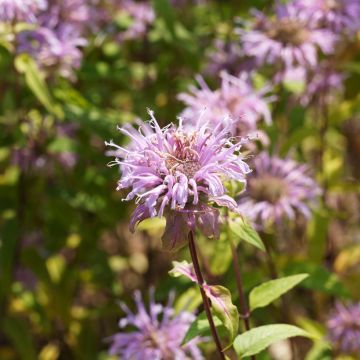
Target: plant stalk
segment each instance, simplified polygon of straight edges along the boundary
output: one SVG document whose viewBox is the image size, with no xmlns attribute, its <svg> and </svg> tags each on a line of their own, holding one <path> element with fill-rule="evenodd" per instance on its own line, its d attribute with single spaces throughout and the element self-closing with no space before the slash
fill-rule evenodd
<svg viewBox="0 0 360 360">
<path fill-rule="evenodd" d="M 203 288 L 204 281 L 200 267 L 197 254 L 193 231 L 190 231 L 189 236 L 189 248 L 195 272 L 199 286 L 201 294 L 206 315 L 207 316 L 211 331 L 220 359 L 225 360 L 225 356 L 222 350 L 221 342 L 216 329 L 212 316 L 210 307 L 210 303 L 208 297 L 207 297 Z"/>
<path fill-rule="evenodd" d="M 266 252 L 267 260 L 270 276 L 273 280 L 277 279 L 279 278 L 277 268 L 272 255 L 271 249 L 268 243 L 265 241 L 264 243 Z M 286 296 L 282 296 L 280 299 L 281 303 L 281 315 L 283 319 L 283 321 L 292 323 L 291 322 L 291 315 L 288 309 L 290 309 Z M 297 358 L 297 348 L 295 340 L 292 338 L 289 339 L 290 343 L 292 356 L 292 360 Z"/>
<path fill-rule="evenodd" d="M 232 254 L 232 261 L 235 274 L 236 283 L 239 297 L 240 307 L 240 316 L 243 320 L 246 331 L 250 331 L 250 313 L 246 299 L 245 293 L 243 289 L 243 283 L 242 276 L 240 268 L 238 255 L 237 253 L 237 249 L 230 235 L 229 240 L 231 248 Z M 251 358 L 253 360 L 257 360 L 254 354 Z"/>
</svg>

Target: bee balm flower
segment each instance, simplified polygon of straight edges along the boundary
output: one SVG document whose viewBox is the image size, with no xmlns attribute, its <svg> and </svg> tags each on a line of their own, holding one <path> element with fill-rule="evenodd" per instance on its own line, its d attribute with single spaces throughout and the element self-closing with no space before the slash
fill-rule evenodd
<svg viewBox="0 0 360 360">
<path fill-rule="evenodd" d="M 217 127 L 211 129 L 205 124 L 200 122 L 190 131 L 185 131 L 181 121 L 178 128 L 171 124 L 161 130 L 153 114 L 150 110 L 151 122 L 147 124 L 141 123 L 138 131 L 128 124 L 118 129 L 132 140 L 131 146 L 123 147 L 115 145 L 112 141 L 107 144 L 117 149 L 112 153 L 117 157 L 109 165 L 120 165 L 121 175 L 117 189 L 132 189 L 124 200 L 128 201 L 135 198 L 137 206 L 131 218 L 130 228 L 133 232 L 135 225 L 144 219 L 164 215 L 167 221 L 167 225 L 163 236 L 164 248 L 168 250 L 175 250 L 185 244 L 190 230 L 195 230 L 196 225 L 207 236 L 218 237 L 218 211 L 211 204 L 225 206 L 232 210 L 236 210 L 237 205 L 233 198 L 227 195 L 224 181 L 231 179 L 246 183 L 245 175 L 251 171 L 247 164 L 243 161 L 239 152 L 241 143 L 233 143 L 229 137 L 229 127 L 219 123 Z"/>
<path fill-rule="evenodd" d="M 360 26 L 360 4 L 358 0 L 295 0 L 296 5 L 308 13 L 308 16 L 318 21 L 319 25 L 337 32 L 343 32 L 352 34 L 359 30 Z"/>
<path fill-rule="evenodd" d="M 36 21 L 36 13 L 40 10 L 44 10 L 47 5 L 47 0 L 0 0 L 0 21 L 9 22 L 30 22 L 32 23 Z"/>
<path fill-rule="evenodd" d="M 338 302 L 334 311 L 327 323 L 328 331 L 328 337 L 335 348 L 342 353 L 351 354 L 355 355 L 360 353 L 360 302 L 346 306 Z"/>
<path fill-rule="evenodd" d="M 293 220 L 298 212 L 309 218 L 311 215 L 309 205 L 315 201 L 316 197 L 320 194 L 320 190 L 315 181 L 306 174 L 308 169 L 305 165 L 301 165 L 290 159 L 282 159 L 275 156 L 271 157 L 268 153 L 264 152 L 256 157 L 254 161 L 254 172 L 248 179 L 248 188 L 244 196 L 240 199 L 239 208 L 240 212 L 245 215 L 251 220 L 259 226 L 264 227 L 275 222 L 280 221 L 285 217 Z"/>
<path fill-rule="evenodd" d="M 172 298 L 170 297 L 167 305 L 165 306 L 154 302 L 152 293 L 150 293 L 151 300 L 150 301 L 149 312 L 145 307 L 140 292 L 135 292 L 135 299 L 137 307 L 137 312 L 133 314 L 123 303 L 121 306 L 127 316 L 119 321 L 120 328 L 125 328 L 129 325 L 133 327 L 134 331 L 128 332 L 124 331 L 114 335 L 110 339 L 112 343 L 109 351 L 110 355 L 119 355 L 122 360 L 142 360 L 146 359 L 163 360 L 171 359 L 184 360 L 192 359 L 197 360 L 202 360 L 203 356 L 197 346 L 200 339 L 195 338 L 183 346 L 181 344 L 184 337 L 191 324 L 195 319 L 194 315 L 185 311 L 176 314 L 172 306 Z"/>
<path fill-rule="evenodd" d="M 184 102 L 187 106 L 180 116 L 189 121 L 196 118 L 201 111 L 204 111 L 203 120 L 208 122 L 211 126 L 215 126 L 219 123 L 219 119 L 229 122 L 229 127 L 233 136 L 250 136 L 256 134 L 257 130 L 257 123 L 260 119 L 264 119 L 267 124 L 271 124 L 271 114 L 267 103 L 275 99 L 272 97 L 265 97 L 270 88 L 265 86 L 262 90 L 256 91 L 252 86 L 249 77 L 245 72 L 237 78 L 225 72 L 221 72 L 222 83 L 220 88 L 214 91 L 209 88 L 202 77 L 197 78 L 200 88 L 194 87 L 190 88 L 190 93 L 182 93 L 178 95 L 179 99 Z"/>
<path fill-rule="evenodd" d="M 255 59 L 259 67 L 266 64 L 279 64 L 282 70 L 297 66 L 301 66 L 305 68 L 317 66 L 318 58 L 318 49 L 327 54 L 333 53 L 336 36 L 331 31 L 324 29 L 319 29 L 310 16 L 299 7 L 292 3 L 284 5 L 280 5 L 276 7 L 276 17 L 272 18 L 267 17 L 262 13 L 256 12 L 257 20 L 254 24 L 252 29 L 248 31 L 241 31 L 244 54 Z"/>
</svg>

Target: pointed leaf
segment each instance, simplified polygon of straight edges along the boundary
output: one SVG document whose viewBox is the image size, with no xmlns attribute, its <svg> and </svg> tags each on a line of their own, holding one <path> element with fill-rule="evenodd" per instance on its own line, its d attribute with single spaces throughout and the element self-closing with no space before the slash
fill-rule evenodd
<svg viewBox="0 0 360 360">
<path fill-rule="evenodd" d="M 282 324 L 275 324 L 271 325 L 267 325 L 258 327 L 237 336 L 234 342 L 234 346 L 235 350 L 240 357 L 244 357 L 258 354 L 260 352 L 265 349 L 272 344 L 285 339 L 297 336 L 310 337 L 312 336 L 302 329 L 292 325 Z"/>
<path fill-rule="evenodd" d="M 252 226 L 246 219 L 241 217 L 237 217 L 236 220 L 233 220 L 229 221 L 229 225 L 231 230 L 239 239 L 239 240 L 243 240 L 263 251 L 265 251 L 265 247 L 261 239 L 256 231 Z"/>
<path fill-rule="evenodd" d="M 232 343 L 238 331 L 239 321 L 239 316 L 238 311 L 236 307 L 232 302 L 231 295 L 230 291 L 226 288 L 222 286 L 217 285 L 215 286 L 211 286 L 204 284 L 204 289 L 206 294 L 211 301 L 212 308 L 214 313 L 221 321 L 225 327 L 228 331 L 230 339 L 230 343 Z"/>
<path fill-rule="evenodd" d="M 289 276 L 269 281 L 262 284 L 254 288 L 250 293 L 250 309 L 253 310 L 257 308 L 264 307 L 266 306 L 287 292 L 294 287 L 299 283 L 309 276 L 308 274 L 301 274 L 297 275 Z"/>
<path fill-rule="evenodd" d="M 63 116 L 61 109 L 57 106 L 54 103 L 45 81 L 38 68 L 34 60 L 29 56 L 25 54 L 21 54 L 16 57 L 15 61 L 15 65 L 18 72 L 24 74 L 26 83 L 30 89 L 37 98 L 48 111 L 59 117 Z"/>
<path fill-rule="evenodd" d="M 187 343 L 193 339 L 198 336 L 211 336 L 211 332 L 208 320 L 205 312 L 201 312 L 190 326 L 182 342 L 183 345 Z M 221 321 L 214 315 L 213 314 L 213 318 L 216 329 L 217 328 L 218 332 L 224 331 L 224 328 Z"/>
<path fill-rule="evenodd" d="M 215 285 L 209 285 L 205 283 L 202 286 L 205 292 L 206 296 L 210 299 L 213 312 L 220 320 L 228 331 L 231 343 L 237 334 L 239 323 L 239 315 L 236 306 L 232 304 L 231 295 L 230 291 L 223 286 Z M 177 277 L 183 275 L 195 282 L 198 283 L 193 266 L 192 264 L 186 261 L 178 262 L 174 261 L 173 264 L 174 268 L 168 273 L 172 276 Z"/>
<path fill-rule="evenodd" d="M 181 262 L 175 261 L 172 262 L 173 266 L 173 269 L 169 271 L 169 275 L 173 276 L 174 277 L 185 276 L 191 280 L 197 283 L 197 280 L 195 272 L 192 263 L 189 263 L 185 260 Z"/>
</svg>

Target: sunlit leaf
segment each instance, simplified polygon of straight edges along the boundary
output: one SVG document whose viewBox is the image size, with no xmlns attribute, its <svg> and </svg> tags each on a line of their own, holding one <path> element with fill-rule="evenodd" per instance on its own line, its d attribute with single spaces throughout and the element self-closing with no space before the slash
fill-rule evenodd
<svg viewBox="0 0 360 360">
<path fill-rule="evenodd" d="M 238 311 L 235 305 L 233 305 L 230 291 L 224 287 L 219 285 L 209 285 L 205 283 L 201 285 L 206 295 L 209 299 L 211 303 L 211 307 L 214 313 L 221 321 L 227 330 L 231 341 L 231 343 L 237 333 L 239 324 L 239 316 Z M 186 261 L 178 262 L 174 261 L 173 264 L 174 268 L 168 273 L 175 277 L 183 275 L 194 282 L 198 283 L 193 266 L 193 265 Z"/>
<path fill-rule="evenodd" d="M 205 312 L 203 312 L 199 314 L 195 320 L 190 326 L 182 342 L 184 344 L 185 344 L 193 339 L 198 336 L 204 337 L 205 336 L 211 336 L 211 332 L 209 323 Z M 213 315 L 213 319 L 216 328 L 219 333 L 219 330 L 223 332 L 224 330 L 222 323 L 217 317 Z"/>
<path fill-rule="evenodd" d="M 28 86 L 34 94 L 46 109 L 50 112 L 59 117 L 62 117 L 63 115 L 60 109 L 55 104 L 48 89 L 44 79 L 39 70 L 34 60 L 29 56 L 25 54 L 21 54 L 16 57 L 15 62 L 16 70 L 25 75 L 25 80 Z"/>
<path fill-rule="evenodd" d="M 289 276 L 269 281 L 262 284 L 253 289 L 250 293 L 250 309 L 253 310 L 257 308 L 264 307 L 266 306 L 287 292 L 309 276 L 308 274 L 301 274 L 297 275 Z"/>
<path fill-rule="evenodd" d="M 229 334 L 230 340 L 230 345 L 233 341 L 233 340 L 237 334 L 239 325 L 239 316 L 237 308 L 232 302 L 231 295 L 230 291 L 226 288 L 220 285 L 211 286 L 205 287 L 205 291 L 207 295 L 211 301 L 212 308 L 214 313 L 221 321 L 227 330 Z"/>
<path fill-rule="evenodd" d="M 242 217 L 237 217 L 236 219 L 232 220 L 229 221 L 229 225 L 231 230 L 239 239 L 239 240 L 243 240 L 263 251 L 265 251 L 265 248 L 263 243 L 261 239 L 256 231 L 246 219 Z"/>
<path fill-rule="evenodd" d="M 309 277 L 305 279 L 302 285 L 307 288 L 345 298 L 350 296 L 348 291 L 341 282 L 339 278 L 336 274 L 329 271 L 324 267 L 311 262 L 305 261 L 303 262 L 293 262 L 287 266 L 286 271 L 287 274 L 308 273 Z"/>
<path fill-rule="evenodd" d="M 267 325 L 258 327 L 248 331 L 236 337 L 234 342 L 234 346 L 235 350 L 240 357 L 244 357 L 258 354 L 272 344 L 285 339 L 297 336 L 308 337 L 312 337 L 305 331 L 297 327 L 292 325 L 282 324 L 275 324 L 271 325 Z"/>
</svg>

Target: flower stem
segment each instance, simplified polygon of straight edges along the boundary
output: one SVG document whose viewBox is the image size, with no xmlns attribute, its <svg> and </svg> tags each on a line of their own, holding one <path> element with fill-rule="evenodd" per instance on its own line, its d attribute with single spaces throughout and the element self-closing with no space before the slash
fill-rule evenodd
<svg viewBox="0 0 360 360">
<path fill-rule="evenodd" d="M 275 263 L 273 257 L 271 249 L 267 241 L 264 242 L 267 257 L 267 261 L 270 275 L 270 277 L 274 280 L 279 278 L 278 271 Z M 289 310 L 290 306 L 285 295 L 280 298 L 281 304 L 281 315 L 283 319 L 283 321 L 292 323 L 291 322 L 291 318 L 292 318 Z M 296 359 L 297 357 L 297 348 L 295 340 L 292 338 L 289 339 L 290 343 L 291 351 L 292 355 L 292 359 Z"/>
<path fill-rule="evenodd" d="M 211 331 L 220 359 L 225 360 L 225 356 L 222 350 L 221 344 L 212 316 L 210 307 L 210 303 L 208 297 L 207 297 L 203 288 L 204 281 L 200 267 L 197 254 L 193 231 L 190 231 L 189 236 L 189 248 L 195 272 L 198 282 L 201 294 L 203 301 L 204 308 L 208 319 Z"/>
<path fill-rule="evenodd" d="M 241 273 L 239 260 L 236 247 L 230 235 L 229 240 L 231 248 L 232 254 L 232 259 L 236 282 L 239 297 L 240 307 L 240 315 L 243 320 L 245 327 L 246 331 L 250 330 L 250 322 L 249 320 L 250 316 L 250 312 L 248 306 L 243 288 L 242 274 Z M 253 360 L 257 360 L 254 354 L 251 358 Z"/>
</svg>

